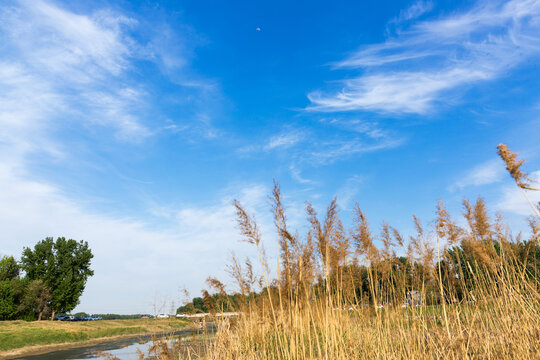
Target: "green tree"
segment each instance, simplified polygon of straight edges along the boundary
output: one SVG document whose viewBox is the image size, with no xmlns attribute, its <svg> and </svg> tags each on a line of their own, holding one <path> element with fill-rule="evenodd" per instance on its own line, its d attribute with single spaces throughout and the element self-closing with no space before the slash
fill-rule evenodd
<svg viewBox="0 0 540 360">
<path fill-rule="evenodd" d="M 208 310 L 202 297 L 194 297 L 192 301 L 193 306 L 196 312 L 197 312 L 198 309 L 201 312 L 207 312 Z"/>
<path fill-rule="evenodd" d="M 181 306 L 177 308 L 176 313 L 178 314 L 182 313 L 189 314 L 195 313 L 195 309 L 193 305 L 193 303 L 188 303 L 188 304 Z"/>
<path fill-rule="evenodd" d="M 80 241 L 76 241 L 72 239 L 67 240 L 63 237 L 58 238 L 55 242 L 51 236 L 34 245 L 34 249 L 24 248 L 23 255 L 21 259 L 22 268 L 26 273 L 28 280 L 37 280 L 41 279 L 49 287 L 51 294 L 50 306 L 52 311 L 52 320 L 56 312 L 66 313 L 74 309 L 79 304 L 79 299 L 83 292 L 88 278 L 94 274 L 90 267 L 93 256 L 87 242 Z"/>
<path fill-rule="evenodd" d="M 12 318 L 16 313 L 17 307 L 15 301 L 15 295 L 13 287 L 10 281 L 0 281 L 0 319 L 5 320 Z"/>
<path fill-rule="evenodd" d="M 20 270 L 19 266 L 13 256 L 3 256 L 0 260 L 0 281 L 4 281 L 13 279 L 19 276 Z"/>
<path fill-rule="evenodd" d="M 34 280 L 28 284 L 25 290 L 19 309 L 23 313 L 27 313 L 38 314 L 38 321 L 41 320 L 44 312 L 49 310 L 49 303 L 51 299 L 51 295 L 49 287 L 43 282 L 40 278 L 39 280 Z"/>
</svg>

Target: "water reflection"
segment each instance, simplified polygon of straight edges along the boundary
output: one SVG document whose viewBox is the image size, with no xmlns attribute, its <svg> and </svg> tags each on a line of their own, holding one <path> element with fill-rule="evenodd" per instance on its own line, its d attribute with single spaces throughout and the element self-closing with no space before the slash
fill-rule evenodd
<svg viewBox="0 0 540 360">
<path fill-rule="evenodd" d="M 148 335 L 143 336 L 136 336 L 97 344 L 88 346 L 68 349 L 55 351 L 43 354 L 19 357 L 14 359 L 37 360 L 55 360 L 62 359 L 71 360 L 94 359 L 106 359 L 115 357 L 121 360 L 135 360 L 139 359 L 138 349 L 147 355 L 152 343 L 152 336 Z M 167 341 L 177 341 L 184 336 L 189 336 L 201 334 L 201 331 L 191 329 L 176 332 L 167 336 L 162 336 L 163 339 L 170 338 L 172 339 Z M 213 326 L 209 326 L 206 331 L 207 333 L 216 331 Z"/>
</svg>

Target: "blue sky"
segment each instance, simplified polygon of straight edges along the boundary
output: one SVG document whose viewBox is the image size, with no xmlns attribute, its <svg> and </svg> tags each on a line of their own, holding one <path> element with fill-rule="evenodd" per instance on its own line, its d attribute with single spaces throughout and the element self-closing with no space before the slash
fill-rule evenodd
<svg viewBox="0 0 540 360">
<path fill-rule="evenodd" d="M 320 212 L 337 194 L 343 219 L 349 223 L 353 201 L 360 203 L 376 232 L 383 219 L 407 234 L 412 230 L 411 215 L 416 214 L 428 223 L 433 219 L 437 198 L 444 200 L 456 218 L 460 215 L 462 198 L 484 196 L 492 212 L 501 211 L 516 232 L 523 228 L 530 209 L 496 157 L 496 144 L 504 142 L 527 159 L 527 171 L 540 179 L 540 66 L 540 0 L 496 1 L 274 2 L 129 1 L 6 1 L 0 2 L 0 202 L 1 254 L 20 255 L 23 246 L 30 246 L 46 236 L 63 236 L 87 240 L 94 252 L 94 277 L 90 279 L 77 311 L 123 313 L 168 311 L 172 303 L 180 304 L 180 287 L 198 295 L 208 274 L 227 279 L 224 271 L 231 249 L 241 256 L 253 254 L 253 249 L 239 241 L 231 201 L 237 197 L 260 221 L 268 253 L 274 259 L 277 251 L 267 199 L 274 178 L 281 183 L 291 223 L 305 231 L 304 201 L 311 201 Z"/>
</svg>

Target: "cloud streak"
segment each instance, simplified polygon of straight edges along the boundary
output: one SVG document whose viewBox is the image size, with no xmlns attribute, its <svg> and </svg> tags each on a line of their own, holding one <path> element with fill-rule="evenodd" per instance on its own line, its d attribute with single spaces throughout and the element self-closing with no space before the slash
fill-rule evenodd
<svg viewBox="0 0 540 360">
<path fill-rule="evenodd" d="M 462 176 L 461 179 L 455 182 L 448 188 L 451 192 L 460 189 L 471 186 L 478 186 L 491 184 L 501 182 L 504 178 L 506 171 L 504 165 L 500 159 L 494 159 L 478 165 Z"/>
<path fill-rule="evenodd" d="M 93 266 L 97 273 L 89 282 L 81 306 L 89 312 L 149 312 L 149 292 L 171 292 L 170 277 L 178 280 L 172 287 L 184 284 L 197 291 L 207 274 L 185 278 L 195 266 L 220 267 L 210 270 L 219 273 L 223 265 L 221 253 L 228 248 L 227 240 L 237 240 L 230 197 L 224 197 L 213 206 L 184 206 L 173 209 L 172 224 L 163 227 L 163 219 L 135 219 L 109 215 L 83 205 L 80 198 L 96 196 L 91 188 L 69 192 L 61 185 L 47 179 L 47 171 L 54 168 L 56 175 L 68 177 L 72 167 L 78 166 L 77 176 L 83 177 L 103 164 L 92 161 L 95 157 L 102 159 L 98 146 L 103 145 L 113 154 L 120 147 L 133 148 L 158 132 L 173 131 L 164 128 L 155 112 L 149 116 L 156 89 L 151 80 L 140 77 L 144 67 L 138 62 L 164 61 L 155 46 L 144 44 L 145 30 L 139 28 L 137 40 L 130 34 L 140 25 L 137 20 L 109 10 L 100 10 L 85 14 L 75 13 L 53 1 L 4 1 L 0 6 L 0 189 L 0 224 L 6 239 L 0 242 L 0 253 L 19 255 L 23 246 L 30 246 L 46 236 L 63 236 L 87 240 L 96 255 Z M 203 93 L 199 85 L 177 90 L 183 94 Z M 177 107 L 188 113 L 197 107 L 185 99 Z M 130 202 L 130 197 L 119 200 L 113 196 L 106 201 Z M 194 122 L 211 122 L 201 114 Z M 213 219 L 211 227 L 200 219 Z M 103 300 L 103 294 L 111 294 L 109 300 Z M 238 198 L 248 197 L 237 191 Z M 117 284 L 126 284 L 121 291 Z"/>
<path fill-rule="evenodd" d="M 267 188 L 256 184 L 244 184 L 241 189 L 231 188 L 214 204 L 206 206 L 186 206 L 161 210 L 160 217 L 165 215 L 171 220 L 171 225 L 155 227 L 156 219 L 148 218 L 144 220 L 100 214 L 82 206 L 52 184 L 28 178 L 27 174 L 9 164 L 0 163 L 0 188 L 10 190 L 0 192 L 0 225 L 6 238 L 19 240 L 0 242 L 0 255 L 8 254 L 19 256 L 23 246 L 30 246 L 47 236 L 64 236 L 88 241 L 95 256 L 92 266 L 96 273 L 90 280 L 78 308 L 88 312 L 145 313 L 151 310 L 151 297 L 154 292 L 173 295 L 178 287 L 184 285 L 196 294 L 200 291 L 208 274 L 224 277 L 225 255 L 232 248 L 240 249 L 241 255 L 255 255 L 249 247 L 238 247 L 237 241 L 241 239 L 234 222 L 235 215 L 231 200 L 234 195 L 257 217 L 264 234 L 268 234 L 272 222 L 267 210 Z M 103 300 L 103 294 L 108 294 L 107 298 L 115 301 Z M 205 271 L 192 271 L 201 268 Z"/>
<path fill-rule="evenodd" d="M 303 135 L 298 131 L 294 131 L 292 132 L 288 132 L 273 136 L 269 139 L 267 145 L 266 144 L 263 149 L 267 151 L 277 149 L 286 149 L 291 147 L 297 144 L 303 140 Z"/>
<path fill-rule="evenodd" d="M 321 144 L 317 150 L 311 152 L 307 152 L 306 155 L 303 155 L 303 159 L 309 162 L 320 165 L 324 165 L 332 163 L 340 159 L 348 158 L 367 153 L 395 148 L 400 146 L 405 142 L 405 138 L 387 138 L 374 142 L 367 142 L 359 138 L 354 138 L 346 140 L 329 142 Z"/>
<path fill-rule="evenodd" d="M 433 111 L 435 103 L 444 103 L 445 96 L 449 96 L 453 90 L 504 76 L 505 72 L 516 67 L 525 60 L 540 54 L 540 2 L 536 0 L 515 0 L 507 2 L 494 1 L 490 2 L 480 1 L 468 11 L 446 15 L 437 19 L 417 22 L 379 44 L 369 45 L 355 52 L 345 59 L 334 64 L 334 69 L 345 69 L 362 70 L 364 74 L 338 83 L 340 90 L 333 92 L 314 91 L 307 95 L 312 104 L 306 109 L 316 111 L 345 111 L 358 110 L 400 114 L 423 114 Z"/>
<path fill-rule="evenodd" d="M 411 20 L 419 17 L 433 9 L 433 1 L 417 1 L 410 6 L 406 9 L 401 11 L 398 17 L 397 17 L 390 22 L 394 23 L 399 23 Z"/>
<path fill-rule="evenodd" d="M 72 121 L 88 125 L 97 125 L 114 129 L 118 138 L 129 142 L 138 141 L 152 134 L 137 114 L 144 102 L 144 93 L 126 81 L 123 77 L 130 65 L 130 61 L 135 54 L 137 44 L 127 35 L 129 27 L 135 24 L 135 20 L 107 12 L 96 13 L 91 16 L 75 14 L 47 2 L 39 1 L 21 1 L 17 6 L 4 6 L 0 8 L 0 36 L 3 43 L 2 47 L 0 79 L 2 102 L 0 123 L 10 125 L 9 131 L 16 131 L 15 127 L 27 129 L 19 134 L 21 138 L 33 132 L 37 138 Z M 35 143 L 35 138 L 28 142 Z"/>
</svg>

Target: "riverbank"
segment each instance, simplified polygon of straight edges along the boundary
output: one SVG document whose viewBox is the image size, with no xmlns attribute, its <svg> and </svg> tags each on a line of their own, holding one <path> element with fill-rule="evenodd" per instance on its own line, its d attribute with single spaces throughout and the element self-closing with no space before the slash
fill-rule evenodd
<svg viewBox="0 0 540 360">
<path fill-rule="evenodd" d="M 132 337 L 138 335 L 145 335 L 173 333 L 182 329 L 187 329 L 190 322 L 185 320 L 175 319 L 136 319 L 132 320 L 109 320 L 81 322 L 36 321 L 32 322 L 18 321 L 6 321 L 0 322 L 0 359 L 11 358 L 28 354 L 37 354 L 75 347 L 86 346 L 106 341 Z"/>
</svg>

